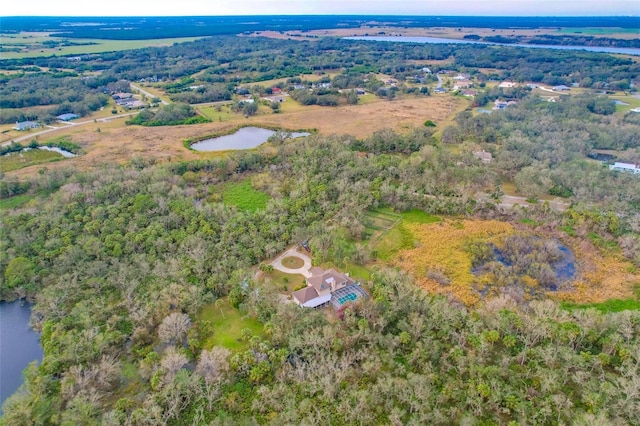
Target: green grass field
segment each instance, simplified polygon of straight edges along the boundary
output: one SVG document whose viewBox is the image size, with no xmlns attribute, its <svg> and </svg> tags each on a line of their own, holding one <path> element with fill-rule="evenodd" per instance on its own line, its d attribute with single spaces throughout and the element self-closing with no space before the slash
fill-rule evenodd
<svg viewBox="0 0 640 426">
<path fill-rule="evenodd" d="M 247 348 L 249 343 L 242 340 L 243 332 L 244 328 L 250 330 L 252 336 L 264 337 L 263 325 L 256 319 L 243 315 L 239 310 L 230 306 L 226 300 L 224 300 L 220 307 L 216 306 L 214 303 L 204 306 L 198 315 L 198 321 L 209 321 L 213 327 L 213 335 L 208 338 L 203 346 L 206 348 L 211 348 L 215 346 L 222 346 L 233 351 L 239 351 Z"/>
<path fill-rule="evenodd" d="M 22 195 L 17 195 L 12 197 L 0 199 L 0 210 L 4 210 L 16 208 L 21 206 L 27 203 L 34 198 L 32 195 L 24 194 Z"/>
<path fill-rule="evenodd" d="M 220 111 L 217 110 L 215 106 L 199 106 L 195 108 L 203 115 L 209 119 L 214 122 L 223 122 L 238 119 L 240 115 L 231 111 L 229 106 L 225 105 L 220 107 Z"/>
<path fill-rule="evenodd" d="M 633 292 L 635 296 L 634 298 L 624 299 L 612 299 L 599 303 L 581 304 L 570 302 L 561 302 L 561 308 L 571 311 L 578 309 L 586 309 L 593 308 L 603 313 L 621 312 L 627 310 L 640 310 L 640 282 L 634 286 Z"/>
<path fill-rule="evenodd" d="M 257 210 L 265 208 L 268 200 L 269 196 L 263 192 L 255 189 L 251 186 L 251 179 L 246 179 L 240 182 L 230 182 L 225 185 L 222 196 L 224 203 L 235 206 L 242 210 L 253 212 Z"/>
<path fill-rule="evenodd" d="M 556 33 L 565 34 L 573 34 L 596 35 L 603 35 L 626 34 L 636 34 L 640 35 L 640 29 L 636 28 L 607 28 L 586 27 L 582 28 L 563 28 L 559 29 Z"/>
<path fill-rule="evenodd" d="M 63 41 L 63 38 L 53 37 L 48 33 L 22 33 L 15 35 L 2 35 L 2 45 L 8 49 L 19 49 L 19 51 L 8 51 L 2 53 L 2 59 L 17 59 L 31 57 L 74 55 L 136 49 L 147 47 L 169 46 L 175 43 L 179 43 L 193 41 L 203 37 L 189 37 L 162 39 L 140 40 L 112 40 L 90 39 L 73 39 L 68 41 L 75 43 L 87 43 L 83 45 L 62 46 L 53 48 L 47 47 L 43 43 L 49 41 Z"/>
<path fill-rule="evenodd" d="M 280 293 L 288 294 L 292 292 L 297 288 L 305 284 L 305 278 L 300 274 L 289 274 L 276 270 L 274 270 L 264 274 L 266 278 L 267 278 L 274 290 Z"/>
<path fill-rule="evenodd" d="M 404 249 L 409 249 L 414 247 L 415 237 L 402 225 L 405 223 L 416 223 L 423 224 L 440 222 L 441 218 L 437 217 L 420 210 L 414 209 L 400 214 L 401 219 L 398 223 L 382 236 L 375 246 L 375 251 L 378 258 L 384 261 L 388 261 L 392 259 L 395 254 Z"/>
<path fill-rule="evenodd" d="M 6 154 L 6 155 L 0 157 L 0 171 L 7 172 L 30 166 L 63 160 L 64 158 L 61 154 L 45 150 L 33 149 L 34 150 L 24 151 L 17 153 Z"/>
</svg>

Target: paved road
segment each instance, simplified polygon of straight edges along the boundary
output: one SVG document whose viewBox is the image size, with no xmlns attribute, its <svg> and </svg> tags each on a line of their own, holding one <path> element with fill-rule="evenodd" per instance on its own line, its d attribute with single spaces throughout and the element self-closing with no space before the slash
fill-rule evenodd
<svg viewBox="0 0 640 426">
<path fill-rule="evenodd" d="M 149 99 L 158 98 L 163 105 L 168 105 L 169 103 L 170 102 L 166 101 L 151 93 L 132 83 L 130 83 L 130 87 L 149 97 Z"/>
<path fill-rule="evenodd" d="M 46 129 L 35 133 L 29 133 L 23 136 L 18 137 L 6 142 L 2 143 L 2 147 L 11 144 L 11 142 L 19 142 L 25 140 L 34 138 L 40 135 L 62 129 L 94 123 L 95 120 L 85 120 L 87 121 L 71 122 L 65 122 L 66 126 L 56 127 L 50 126 Z M 106 123 L 119 118 L 126 117 L 138 114 L 139 111 L 132 112 L 123 114 L 115 115 L 97 119 L 95 121 L 100 122 L 104 122 Z"/>
<path fill-rule="evenodd" d="M 271 263 L 274 269 L 275 269 L 288 274 L 300 274 L 307 278 L 311 276 L 310 270 L 312 266 L 310 257 L 307 255 L 297 251 L 297 245 L 283 253 Z M 301 259 L 304 263 L 302 267 L 295 269 L 290 268 L 286 267 L 282 264 L 282 260 L 287 257 L 296 257 Z"/>
</svg>

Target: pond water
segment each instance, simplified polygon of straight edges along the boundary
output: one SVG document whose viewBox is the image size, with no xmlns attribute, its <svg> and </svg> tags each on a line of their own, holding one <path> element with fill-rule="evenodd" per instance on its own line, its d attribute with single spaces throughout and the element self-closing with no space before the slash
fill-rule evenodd
<svg viewBox="0 0 640 426">
<path fill-rule="evenodd" d="M 67 158 L 71 158 L 76 157 L 76 154 L 74 154 L 70 152 L 60 148 L 56 147 L 44 146 L 39 146 L 38 149 L 50 151 L 55 152 L 60 154 L 64 157 Z"/>
<path fill-rule="evenodd" d="M 1 404 L 20 387 L 23 382 L 22 372 L 30 362 L 35 360 L 42 361 L 43 353 L 39 340 L 39 334 L 29 327 L 29 323 L 31 312 L 31 307 L 28 303 L 14 302 L 8 303 L 0 301 L 0 415 L 2 415 Z"/>
<path fill-rule="evenodd" d="M 77 155 L 65 150 L 58 147 L 46 146 L 38 146 L 37 149 L 49 151 L 58 153 L 62 155 L 63 157 L 68 158 L 72 158 L 77 156 Z M 23 149 L 22 150 L 17 152 L 28 151 L 32 149 L 33 148 L 27 147 Z"/>
<path fill-rule="evenodd" d="M 244 127 L 232 134 L 204 140 L 193 144 L 191 148 L 197 151 L 204 151 L 202 152 L 250 149 L 254 148 L 266 142 L 272 135 L 276 134 L 276 131 L 255 127 Z M 311 133 L 303 132 L 290 132 L 286 133 L 291 138 L 309 136 Z"/>
<path fill-rule="evenodd" d="M 541 48 L 563 50 L 582 50 L 594 52 L 623 54 L 634 55 L 640 55 L 640 48 L 620 48 L 610 47 L 588 46 L 549 45 L 519 44 L 496 43 L 492 42 L 452 39 L 429 37 L 404 37 L 382 36 L 352 36 L 344 39 L 355 40 L 385 41 L 396 42 L 436 44 L 480 44 L 491 45 L 510 46 L 528 48 Z"/>
</svg>

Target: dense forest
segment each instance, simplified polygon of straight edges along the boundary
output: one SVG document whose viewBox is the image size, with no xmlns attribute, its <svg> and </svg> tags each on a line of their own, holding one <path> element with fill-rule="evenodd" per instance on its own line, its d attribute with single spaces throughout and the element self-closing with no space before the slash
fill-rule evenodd
<svg viewBox="0 0 640 426">
<path fill-rule="evenodd" d="M 487 115 L 464 110 L 443 126 L 429 121 L 420 127 L 378 131 L 365 138 L 316 134 L 298 140 L 274 137 L 258 148 L 199 160 L 158 163 L 138 155 L 125 164 L 102 164 L 91 169 L 45 168 L 27 178 L 0 175 L 0 198 L 28 200 L 14 208 L 3 205 L 0 230 L 0 299 L 34 301 L 32 323 L 41 334 L 44 360 L 27 368 L 24 392 L 15 394 L 3 406 L 2 424 L 200 425 L 257 424 L 638 424 L 640 409 L 640 311 L 564 304 L 549 299 L 559 283 L 549 269 L 563 258 L 561 243 L 578 240 L 579 249 L 623 263 L 625 277 L 636 277 L 640 263 L 640 178 L 615 171 L 588 157 L 596 150 L 614 151 L 625 162 L 640 163 L 640 120 L 635 113 L 619 114 L 608 97 L 589 92 L 546 101 L 526 88 L 487 88 L 474 99 L 476 107 L 497 99 L 515 99 L 519 103 Z M 360 42 L 328 38 L 308 41 L 221 36 L 186 44 L 93 55 L 71 62 L 61 58 L 11 60 L 6 66 L 49 68 L 3 76 L 0 101 L 12 108 L 61 104 L 70 112 L 81 105 L 103 105 L 108 93 L 128 88 L 127 80 L 154 79 L 175 103 L 136 115 L 129 123 L 153 126 L 202 121 L 188 103 L 231 99 L 248 84 L 278 78 L 300 104 L 357 104 L 354 88 L 362 87 L 392 101 L 394 94 L 430 96 L 403 85 L 431 61 L 433 74 L 446 69 L 470 74 L 479 84 L 507 77 L 519 81 L 630 89 L 640 72 L 636 61 L 602 54 L 484 46 L 422 45 Z M 490 292 L 470 288 L 478 302 L 472 305 L 446 289 L 453 281 L 442 269 L 411 273 L 401 267 L 406 252 L 370 246 L 370 215 L 373 210 L 398 215 L 417 212 L 445 230 L 444 220 L 459 231 L 467 220 L 507 224 L 518 232 L 497 242 L 467 244 L 481 279 L 492 280 Z M 302 240 L 308 240 L 314 263 L 368 272 L 358 277 L 371 297 L 339 309 L 307 310 L 283 301 L 282 285 L 270 277 L 267 261 Z M 230 344 L 213 344 L 211 339 L 229 332 L 205 318 L 208 311 L 254 325 L 237 331 Z M 261 202 L 244 208 L 229 201 L 223 191 L 234 186 L 259 195 Z M 507 184 L 530 201 L 525 207 L 506 207 L 498 202 Z M 401 223 L 396 229 L 403 249 L 416 249 L 425 244 Z M 417 286 L 426 276 L 440 284 L 438 296 Z M 392 91 L 372 76 L 379 71 L 399 81 Z M 555 210 L 545 200 L 552 195 L 565 201 L 563 209 Z M 481 149 L 493 155 L 489 164 L 475 156 Z M 335 74 L 311 81 L 304 76 L 329 71 Z M 527 299 L 512 297 L 514 290 L 528 290 Z M 57 68 L 70 69 L 79 75 L 57 74 Z M 631 303 L 640 301 L 640 281 Z M 275 87 L 257 87 L 260 96 Z M 320 82 L 333 86 L 307 90 Z M 78 149 L 65 140 L 59 146 Z"/>
<path fill-rule="evenodd" d="M 33 206 L 3 216 L 2 298 L 35 297 L 34 320 L 41 334 L 46 355 L 42 365 L 27 370 L 27 394 L 15 396 L 5 405 L 4 421 L 11 425 L 25 422 L 73 424 L 191 424 L 237 422 L 282 423 L 370 423 L 531 422 L 635 422 L 640 412 L 637 395 L 639 318 L 637 311 L 602 314 L 593 310 L 561 311 L 554 302 L 540 301 L 517 306 L 508 298 L 497 298 L 478 311 L 469 311 L 456 301 L 430 297 L 411 285 L 412 278 L 394 269 L 379 268 L 368 282 L 372 297 L 333 316 L 282 304 L 265 282 L 255 281 L 252 266 L 307 237 L 317 257 L 367 259 L 360 246 L 365 210 L 385 205 L 400 210 L 415 208 L 437 214 L 516 219 L 521 215 L 583 227 L 606 241 L 630 241 L 637 255 L 640 181 L 566 158 L 568 172 L 590 175 L 599 188 L 615 187 L 617 191 L 593 193 L 591 180 L 577 179 L 567 182 L 578 204 L 567 213 L 502 211 L 469 195 L 492 185 L 504 170 L 501 162 L 488 170 L 465 148 L 457 154 L 437 144 L 428 128 L 404 136 L 386 130 L 367 139 L 313 137 L 273 145 L 215 160 L 151 166 L 140 159 L 125 167 L 108 166 L 92 172 L 46 172 L 32 180 L 28 191 L 52 193 Z M 265 335 L 247 335 L 248 347 L 240 352 L 205 345 L 207 334 L 216 332 L 197 319 L 201 307 L 224 297 L 264 324 Z M 222 203 L 211 192 L 217 185 L 251 175 L 256 188 L 270 195 L 265 208 L 250 213 Z M 565 140 L 564 130 L 542 121 L 497 120 L 494 127 L 502 131 L 517 125 L 547 134 L 548 140 Z M 598 116 L 576 101 L 566 106 L 565 113 L 582 114 L 597 129 Z M 614 228 L 608 215 L 591 215 L 581 204 L 619 211 Z M 509 156 L 514 138 L 497 136 Z M 460 131 L 469 132 L 467 116 L 458 117 Z"/>
<path fill-rule="evenodd" d="M 100 54 L 85 55 L 81 61 L 70 61 L 60 57 L 3 60 L 3 68 L 24 71 L 0 76 L 0 98 L 1 102 L 0 123 L 9 123 L 26 119 L 52 120 L 58 114 L 72 112 L 82 116 L 104 105 L 108 99 L 105 93 L 117 92 L 119 81 L 161 81 L 162 88 L 174 102 L 197 103 L 231 100 L 244 84 L 287 78 L 311 87 L 305 76 L 314 73 L 339 72 L 337 76 L 326 79 L 337 89 L 363 87 L 375 94 L 384 84 L 369 75 L 379 73 L 389 75 L 402 84 L 397 90 L 408 92 L 418 89 L 401 86 L 422 71 L 423 62 L 452 59 L 450 63 L 432 66 L 434 73 L 441 70 L 471 71 L 472 77 L 481 83 L 503 79 L 552 85 L 578 84 L 584 88 L 619 90 L 630 90 L 632 78 L 640 74 L 640 64 L 631 60 L 598 53 L 532 49 L 495 46 L 401 44 L 372 42 L 326 38 L 310 41 L 298 41 L 228 36 L 220 36 L 162 48 L 150 48 Z M 336 92 L 327 91 L 323 94 L 308 95 L 305 91 L 298 94 L 303 104 L 337 105 Z M 427 76 L 423 79 L 426 84 L 434 81 L 435 77 Z M 388 87 L 379 94 L 383 97 L 389 95 Z M 29 108 L 48 105 L 47 109 Z M 494 92 L 494 99 L 503 93 Z M 495 70 L 482 72 L 479 68 Z M 74 71 L 60 72 L 60 68 Z"/>
</svg>

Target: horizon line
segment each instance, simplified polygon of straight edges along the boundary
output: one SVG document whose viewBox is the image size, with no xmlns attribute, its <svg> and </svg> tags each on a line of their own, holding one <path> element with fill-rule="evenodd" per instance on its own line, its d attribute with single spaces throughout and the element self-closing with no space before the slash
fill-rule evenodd
<svg viewBox="0 0 640 426">
<path fill-rule="evenodd" d="M 640 14 L 591 15 L 551 14 L 547 15 L 543 14 L 530 15 L 508 14 L 503 15 L 461 14 L 418 14 L 412 13 L 402 14 L 384 14 L 350 13 L 328 14 L 327 13 L 311 14 L 279 13 L 281 14 L 240 14 L 202 15 L 97 15 L 16 15 L 0 16 L 0 19 L 13 18 L 152 18 L 192 18 L 215 17 L 266 17 L 283 16 L 318 17 L 322 16 L 333 17 L 438 17 L 455 17 L 496 18 L 640 18 Z"/>
</svg>

